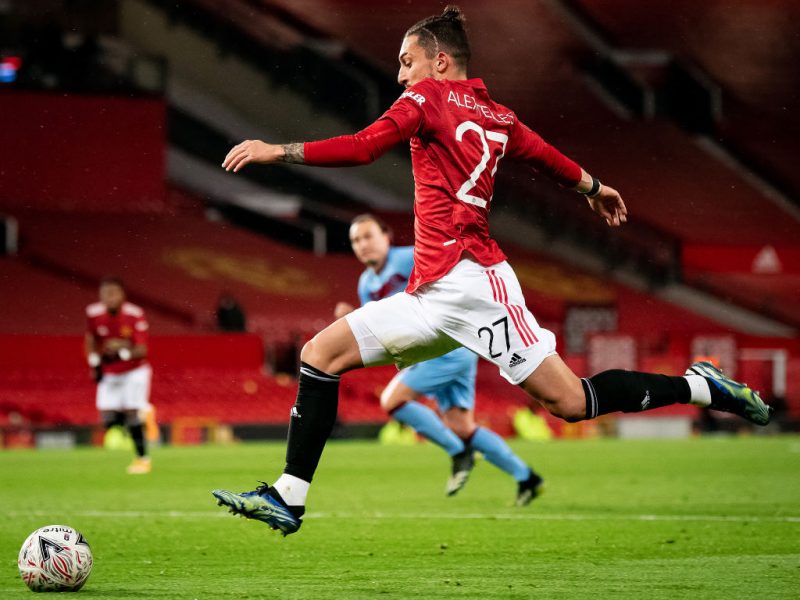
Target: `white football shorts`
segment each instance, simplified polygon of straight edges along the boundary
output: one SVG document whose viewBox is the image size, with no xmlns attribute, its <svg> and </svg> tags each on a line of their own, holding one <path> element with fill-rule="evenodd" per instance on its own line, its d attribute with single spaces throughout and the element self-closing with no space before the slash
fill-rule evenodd
<svg viewBox="0 0 800 600">
<path fill-rule="evenodd" d="M 124 373 L 114 374 L 109 373 L 105 374 L 97 386 L 96 405 L 98 410 L 105 411 L 145 410 L 149 408 L 149 398 L 152 373 L 151 367 L 146 364 Z"/>
<path fill-rule="evenodd" d="M 395 363 L 399 369 L 443 354 L 463 345 L 498 366 L 502 376 L 515 385 L 525 380 L 547 357 L 556 353 L 556 341 L 553 333 L 540 327 L 532 314 L 526 309 L 523 295 L 515 273 L 506 261 L 486 268 L 471 259 L 463 259 L 448 274 L 436 281 L 422 286 L 413 294 L 401 293 L 364 305 L 345 317 L 356 338 L 364 365 L 370 366 Z"/>
</svg>

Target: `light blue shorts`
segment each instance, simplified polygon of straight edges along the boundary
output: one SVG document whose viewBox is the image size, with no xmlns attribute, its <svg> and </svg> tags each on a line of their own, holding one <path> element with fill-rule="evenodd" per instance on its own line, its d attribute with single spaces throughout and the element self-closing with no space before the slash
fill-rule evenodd
<svg viewBox="0 0 800 600">
<path fill-rule="evenodd" d="M 478 356 L 466 348 L 460 348 L 439 357 L 415 364 L 401 371 L 398 376 L 400 382 L 419 393 L 435 398 L 440 410 L 444 412 L 451 408 L 457 407 L 469 410 L 474 410 L 475 394 L 475 384 Z"/>
</svg>

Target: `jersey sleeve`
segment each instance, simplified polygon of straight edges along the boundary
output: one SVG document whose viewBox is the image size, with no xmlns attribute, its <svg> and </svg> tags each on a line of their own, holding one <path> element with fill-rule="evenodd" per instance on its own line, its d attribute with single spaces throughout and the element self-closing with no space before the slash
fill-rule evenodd
<svg viewBox="0 0 800 600">
<path fill-rule="evenodd" d="M 524 161 L 565 187 L 572 188 L 581 181 L 581 167 L 552 146 L 545 142 L 543 138 L 517 119 L 515 119 L 506 153 L 507 157 Z"/>
<path fill-rule="evenodd" d="M 304 143 L 304 161 L 306 165 L 335 167 L 364 165 L 373 162 L 393 147 L 414 137 L 424 127 L 426 112 L 424 108 L 425 103 L 431 104 L 423 93 L 430 87 L 426 80 L 405 91 L 379 119 L 364 129 L 353 135 L 340 136 L 319 141 L 308 142 Z"/>
<path fill-rule="evenodd" d="M 403 135 L 394 122 L 384 116 L 366 128 L 353 135 L 340 136 L 319 141 L 309 142 L 304 143 L 304 161 L 305 165 L 331 167 L 354 166 L 368 164 L 374 161 L 391 148 L 403 141 Z"/>
<path fill-rule="evenodd" d="M 404 91 L 391 107 L 382 117 L 393 121 L 404 136 L 405 141 L 421 132 L 431 121 L 435 120 L 437 93 L 436 84 L 432 79 L 426 78 Z"/>
</svg>

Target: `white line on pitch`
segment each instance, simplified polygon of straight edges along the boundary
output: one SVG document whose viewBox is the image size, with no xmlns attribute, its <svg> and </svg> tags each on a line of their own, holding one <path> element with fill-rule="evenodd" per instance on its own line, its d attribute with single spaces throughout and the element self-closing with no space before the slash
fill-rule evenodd
<svg viewBox="0 0 800 600">
<path fill-rule="evenodd" d="M 488 520 L 551 521 L 597 521 L 692 522 L 765 522 L 800 523 L 800 516 L 684 515 L 630 514 L 625 515 L 589 514 L 557 514 L 535 513 L 513 514 L 473 513 L 454 514 L 450 513 L 360 513 L 310 512 L 305 516 L 316 519 L 408 520 Z M 63 514 L 72 517 L 123 518 L 219 518 L 228 517 L 228 513 L 220 510 L 215 512 L 201 511 L 66 511 L 62 513 L 55 511 L 45 511 L 5 512 L 8 517 L 24 517 L 28 516 L 45 517 Z"/>
</svg>

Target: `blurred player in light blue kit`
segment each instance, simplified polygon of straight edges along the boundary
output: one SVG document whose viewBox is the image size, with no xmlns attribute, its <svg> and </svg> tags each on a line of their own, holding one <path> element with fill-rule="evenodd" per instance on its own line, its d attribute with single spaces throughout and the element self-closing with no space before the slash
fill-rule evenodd
<svg viewBox="0 0 800 600">
<path fill-rule="evenodd" d="M 396 420 L 411 427 L 421 435 L 443 448 L 452 459 L 452 473 L 447 482 L 446 493 L 452 496 L 464 487 L 474 464 L 474 450 L 480 451 L 488 461 L 513 477 L 518 485 L 516 502 L 520 507 L 528 504 L 541 491 L 542 479 L 516 455 L 499 435 L 483 427 L 477 426 L 474 419 L 475 389 L 478 355 L 463 347 L 437 358 L 412 365 L 400 371 L 387 386 L 381 396 L 381 406 Z M 391 247 L 390 233 L 385 223 L 375 215 L 363 214 L 352 220 L 349 236 L 355 256 L 367 267 L 358 281 L 358 295 L 362 305 L 402 292 L 406 287 L 413 268 L 413 247 Z M 422 394 L 436 399 L 442 418 L 417 400 Z M 351 305 L 340 301 L 334 310 L 337 319 L 354 310 Z"/>
</svg>

